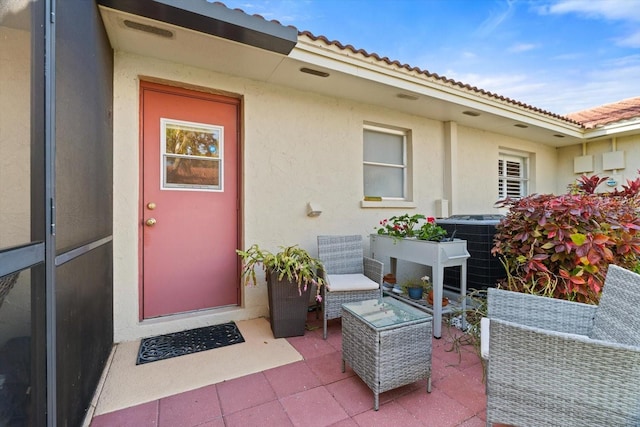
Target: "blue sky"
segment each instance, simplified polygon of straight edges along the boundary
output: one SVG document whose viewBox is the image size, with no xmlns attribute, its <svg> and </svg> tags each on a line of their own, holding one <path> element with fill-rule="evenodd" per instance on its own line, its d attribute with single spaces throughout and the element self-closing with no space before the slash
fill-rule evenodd
<svg viewBox="0 0 640 427">
<path fill-rule="evenodd" d="M 564 114 L 640 95 L 640 0 L 221 0 L 227 7 L 234 8 L 304 30 L 389 58 L 559 114 Z"/>
</svg>

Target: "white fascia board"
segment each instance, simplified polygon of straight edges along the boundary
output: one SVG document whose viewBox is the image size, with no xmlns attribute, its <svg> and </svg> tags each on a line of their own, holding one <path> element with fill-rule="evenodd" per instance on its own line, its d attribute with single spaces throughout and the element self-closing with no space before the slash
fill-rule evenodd
<svg viewBox="0 0 640 427">
<path fill-rule="evenodd" d="M 640 133 L 640 119 L 637 119 L 632 122 L 624 122 L 616 123 L 593 129 L 589 129 L 585 131 L 585 138 L 589 140 L 601 138 L 609 138 L 615 136 L 620 136 Z"/>
<path fill-rule="evenodd" d="M 395 70 L 393 65 L 389 66 L 380 65 L 375 58 L 366 59 L 357 54 L 350 55 L 337 52 L 329 48 L 321 48 L 313 44 L 300 41 L 287 57 L 338 72 L 344 73 L 378 83 L 397 88 L 401 91 L 408 91 L 422 96 L 434 98 L 473 109 L 500 116 L 535 126 L 545 127 L 556 132 L 579 138 L 584 137 L 584 130 L 578 125 L 502 101 L 480 94 L 475 94 L 468 89 L 463 88 L 453 85 L 435 81 L 431 78 L 407 71 Z"/>
</svg>

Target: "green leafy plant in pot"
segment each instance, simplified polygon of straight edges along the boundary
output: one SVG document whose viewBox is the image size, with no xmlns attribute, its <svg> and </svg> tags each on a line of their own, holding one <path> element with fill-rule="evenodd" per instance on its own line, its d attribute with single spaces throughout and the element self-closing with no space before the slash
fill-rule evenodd
<svg viewBox="0 0 640 427">
<path fill-rule="evenodd" d="M 379 235 L 384 235 L 392 237 L 395 241 L 405 238 L 414 238 L 422 240 L 441 242 L 447 235 L 447 231 L 443 228 L 437 225 L 435 217 L 427 217 L 421 214 L 415 214 L 413 215 L 406 214 L 398 216 L 393 216 L 387 219 L 384 219 L 379 222 L 379 227 L 374 227 Z"/>
<path fill-rule="evenodd" d="M 409 279 L 404 282 L 401 286 L 404 292 L 412 299 L 419 300 L 423 298 L 423 292 L 431 288 L 428 284 L 423 281 L 415 279 Z"/>
<path fill-rule="evenodd" d="M 280 251 L 275 254 L 254 244 L 245 251 L 236 251 L 243 261 L 242 275 L 245 285 L 257 285 L 256 270 L 258 266 L 265 271 L 268 287 L 269 309 L 271 328 L 276 338 L 304 335 L 311 289 L 315 286 L 316 300 L 321 301 L 321 291 L 324 281 L 321 277 L 323 266 L 321 261 L 313 257 L 305 250 L 296 245 L 290 246 L 281 246 Z"/>
</svg>

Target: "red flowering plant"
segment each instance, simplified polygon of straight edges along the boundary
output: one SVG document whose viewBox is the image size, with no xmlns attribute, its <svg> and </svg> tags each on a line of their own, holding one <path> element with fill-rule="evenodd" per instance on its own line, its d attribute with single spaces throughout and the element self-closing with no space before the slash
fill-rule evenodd
<svg viewBox="0 0 640 427">
<path fill-rule="evenodd" d="M 629 182 L 622 190 L 608 193 L 595 193 L 595 189 L 604 179 L 597 177 L 582 177 L 574 188 L 564 195 L 533 195 L 516 200 L 506 200 L 501 203 L 509 209 L 509 214 L 497 225 L 492 253 L 500 257 L 508 276 L 502 285 L 511 290 L 594 304 L 598 302 L 604 282 L 608 265 L 614 264 L 633 270 L 638 269 L 640 253 L 640 178 Z"/>
<path fill-rule="evenodd" d="M 424 240 L 439 241 L 446 236 L 447 232 L 441 227 L 436 224 L 434 217 L 427 217 L 421 214 L 410 215 L 406 214 L 398 216 L 393 216 L 388 219 L 384 219 L 380 221 L 380 226 L 376 232 L 381 235 L 387 235 L 397 239 L 407 238 L 406 237 Z"/>
<path fill-rule="evenodd" d="M 437 241 L 441 241 L 447 235 L 447 231 L 441 227 L 437 225 L 434 217 L 427 217 L 425 222 L 422 225 L 418 231 L 416 237 L 422 240 Z"/>
</svg>

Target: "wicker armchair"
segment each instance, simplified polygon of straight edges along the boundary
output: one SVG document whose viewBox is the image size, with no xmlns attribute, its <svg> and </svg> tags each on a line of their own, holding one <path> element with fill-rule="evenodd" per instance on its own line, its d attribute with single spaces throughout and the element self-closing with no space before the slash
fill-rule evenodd
<svg viewBox="0 0 640 427">
<path fill-rule="evenodd" d="M 610 264 L 599 306 L 595 306 L 489 288 L 488 295 L 489 339 L 486 392 L 487 396 L 487 427 L 497 422 L 519 426 L 640 426 L 640 275 Z"/>
<path fill-rule="evenodd" d="M 327 320 L 342 317 L 342 304 L 371 299 L 377 299 L 382 297 L 383 263 L 363 255 L 362 236 L 358 235 L 349 235 L 347 236 L 317 236 L 319 259 L 323 262 L 324 268 L 323 276 L 326 285 L 322 287 L 323 337 L 327 339 Z"/>
</svg>

